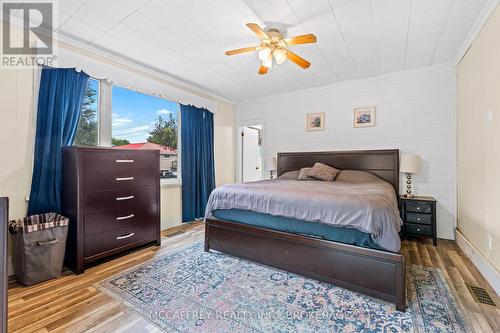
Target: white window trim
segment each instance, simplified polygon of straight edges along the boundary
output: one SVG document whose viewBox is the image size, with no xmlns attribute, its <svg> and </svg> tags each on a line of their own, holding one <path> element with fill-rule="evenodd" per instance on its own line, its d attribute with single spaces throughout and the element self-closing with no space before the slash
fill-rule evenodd
<svg viewBox="0 0 500 333">
<path fill-rule="evenodd" d="M 106 80 L 100 80 L 100 108 L 99 121 L 98 126 L 99 138 L 98 145 L 104 147 L 112 147 L 112 142 L 111 138 L 112 136 L 112 116 L 111 103 L 112 99 L 111 92 L 111 84 Z"/>
<path fill-rule="evenodd" d="M 98 105 L 99 109 L 98 118 L 98 146 L 103 147 L 112 147 L 112 92 L 113 84 L 107 80 L 92 78 L 99 81 L 99 101 Z M 178 165 L 177 178 L 173 179 L 160 179 L 160 187 L 171 187 L 182 186 L 182 174 L 181 161 L 182 153 L 181 130 L 182 132 L 181 123 L 181 118 L 180 103 L 173 101 L 177 104 L 178 118 L 177 116 L 178 126 L 177 151 Z M 138 90 L 127 87 L 116 86 L 154 97 L 161 98 L 170 101 L 164 97 L 148 94 Z"/>
<path fill-rule="evenodd" d="M 177 178 L 175 179 L 161 179 L 160 183 L 162 187 L 169 187 L 182 186 L 182 171 L 181 164 L 182 152 L 181 131 L 182 131 L 181 124 L 181 116 L 180 103 L 177 102 L 177 110 L 178 118 L 177 116 L 178 126 L 177 151 L 178 165 L 177 174 Z"/>
</svg>

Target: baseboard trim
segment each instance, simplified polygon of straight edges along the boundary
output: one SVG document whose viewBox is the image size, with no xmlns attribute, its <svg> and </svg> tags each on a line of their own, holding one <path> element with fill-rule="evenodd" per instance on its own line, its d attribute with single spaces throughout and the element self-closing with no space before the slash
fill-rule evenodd
<svg viewBox="0 0 500 333">
<path fill-rule="evenodd" d="M 478 250 L 458 229 L 455 229 L 456 238 L 456 242 L 465 254 L 472 262 L 492 287 L 499 296 L 500 294 L 500 273 Z"/>
<path fill-rule="evenodd" d="M 14 272 L 12 262 L 12 257 L 10 256 L 8 256 L 7 266 L 8 276 L 13 276 L 14 274 Z"/>
<path fill-rule="evenodd" d="M 163 231 L 176 226 L 182 225 L 182 216 L 180 215 L 176 215 L 178 216 L 174 216 L 161 219 L 161 231 Z"/>
</svg>

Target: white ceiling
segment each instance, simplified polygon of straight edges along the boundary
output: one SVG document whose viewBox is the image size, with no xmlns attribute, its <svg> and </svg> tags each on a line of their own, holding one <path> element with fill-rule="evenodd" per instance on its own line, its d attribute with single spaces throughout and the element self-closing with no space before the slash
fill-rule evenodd
<svg viewBox="0 0 500 333">
<path fill-rule="evenodd" d="M 453 61 L 488 0 L 246 0 L 64 0 L 58 2 L 59 33 L 71 37 L 155 68 L 234 101 L 239 101 L 282 92 Z M 264 27 L 280 27 L 288 37 L 313 32 L 318 38 L 318 44 L 291 46 L 292 50 L 312 63 L 310 70 L 304 70 L 288 61 L 265 76 L 256 75 L 260 63 L 255 52 L 228 57 L 223 54 L 227 50 L 257 44 L 257 37 L 244 25 L 253 21 Z"/>
</svg>

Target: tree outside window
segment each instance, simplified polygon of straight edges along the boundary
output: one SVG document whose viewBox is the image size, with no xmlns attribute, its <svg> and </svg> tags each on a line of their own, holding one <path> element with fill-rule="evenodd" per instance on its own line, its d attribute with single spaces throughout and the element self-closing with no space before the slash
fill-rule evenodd
<svg viewBox="0 0 500 333">
<path fill-rule="evenodd" d="M 74 145 L 83 146 L 98 146 L 98 119 L 99 85 L 99 81 L 94 79 L 89 79 L 86 90 L 80 118 L 74 141 Z"/>
<path fill-rule="evenodd" d="M 114 85 L 112 89 L 112 145 L 119 149 L 156 149 L 160 151 L 160 162 L 161 178 L 166 179 L 178 179 L 178 123 L 179 107 L 177 103 L 158 97 L 145 94 L 132 90 Z"/>
</svg>

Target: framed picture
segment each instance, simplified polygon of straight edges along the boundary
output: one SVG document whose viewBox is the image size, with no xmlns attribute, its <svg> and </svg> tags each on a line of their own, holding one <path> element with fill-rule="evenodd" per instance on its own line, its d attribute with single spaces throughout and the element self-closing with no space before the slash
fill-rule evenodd
<svg viewBox="0 0 500 333">
<path fill-rule="evenodd" d="M 312 114 L 307 114 L 306 118 L 307 130 L 308 131 L 315 131 L 324 130 L 324 122 L 325 114 L 323 113 L 316 113 Z"/>
<path fill-rule="evenodd" d="M 355 108 L 354 111 L 353 127 L 371 127 L 375 126 L 375 107 L 364 107 L 362 108 Z"/>
</svg>

